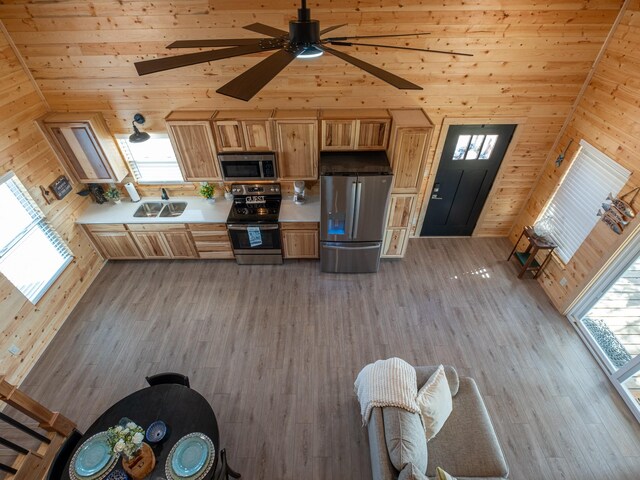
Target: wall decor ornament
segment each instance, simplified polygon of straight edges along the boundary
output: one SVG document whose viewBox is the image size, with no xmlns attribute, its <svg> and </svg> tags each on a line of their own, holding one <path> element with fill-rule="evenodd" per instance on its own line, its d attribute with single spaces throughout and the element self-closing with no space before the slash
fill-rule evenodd
<svg viewBox="0 0 640 480">
<path fill-rule="evenodd" d="M 597 214 L 606 225 L 614 232 L 619 235 L 635 216 L 636 212 L 633 205 L 640 190 L 640 187 L 637 187 L 618 197 L 614 197 L 611 193 L 607 198 L 607 202 L 602 203 L 602 209 L 598 210 Z M 625 199 L 634 194 L 629 203 Z"/>
</svg>

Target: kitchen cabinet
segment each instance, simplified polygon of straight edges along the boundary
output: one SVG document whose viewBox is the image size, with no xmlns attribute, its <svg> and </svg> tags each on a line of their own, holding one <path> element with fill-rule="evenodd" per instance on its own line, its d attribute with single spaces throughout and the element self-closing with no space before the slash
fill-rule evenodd
<svg viewBox="0 0 640 480">
<path fill-rule="evenodd" d="M 395 110 L 390 111 L 393 120 L 389 151 L 390 160 L 394 176 L 393 193 L 411 193 L 418 194 L 423 180 L 427 159 L 429 144 L 433 128 L 433 124 L 423 111 L 419 109 Z"/>
<path fill-rule="evenodd" d="M 410 223 L 416 204 L 416 195 L 410 194 L 392 194 L 390 200 L 388 209 L 385 233 L 383 241 L 382 254 L 382 258 L 401 258 L 405 255 L 410 235 Z"/>
<path fill-rule="evenodd" d="M 128 170 L 114 138 L 109 131 L 106 121 L 100 113 L 83 112 L 81 113 L 50 113 L 38 120 L 38 124 L 46 138 L 69 173 L 78 181 L 82 183 L 118 183 L 128 174 Z"/>
<path fill-rule="evenodd" d="M 209 112 L 195 112 L 184 111 L 170 113 L 165 119 L 167 129 L 182 175 L 186 181 L 221 181 L 221 176 L 216 155 L 216 149 L 210 121 L 213 114 Z"/>
<path fill-rule="evenodd" d="M 127 224 L 127 228 L 132 232 L 131 235 L 142 253 L 143 258 L 199 258 L 193 242 L 185 224 Z"/>
<path fill-rule="evenodd" d="M 280 224 L 282 241 L 283 258 L 315 259 L 319 258 L 319 224 L 315 222 L 284 222 Z"/>
<path fill-rule="evenodd" d="M 130 234 L 122 224 L 101 224 L 99 225 L 85 225 L 85 230 L 103 257 L 107 259 L 138 259 L 143 257 Z"/>
<path fill-rule="evenodd" d="M 276 149 L 278 160 L 278 171 L 280 180 L 314 180 L 318 178 L 318 150 L 317 146 L 318 136 L 317 111 L 288 111 L 284 110 L 275 112 Z"/>
<path fill-rule="evenodd" d="M 232 246 L 228 235 L 227 228 L 225 223 L 203 223 L 201 224 L 189 224 L 188 226 L 194 241 L 195 247 L 200 258 L 207 259 L 230 259 L 234 258 Z"/>
<path fill-rule="evenodd" d="M 390 130 L 391 119 L 387 110 L 381 109 L 367 109 L 365 110 L 322 110 L 321 115 L 321 124 L 320 147 L 321 151 L 342 150 L 383 150 L 387 149 Z"/>
<path fill-rule="evenodd" d="M 274 111 L 259 111 L 234 110 L 232 111 L 217 111 L 212 121 L 213 130 L 217 147 L 219 152 L 250 151 L 274 151 L 273 131 L 271 118 Z"/>
</svg>

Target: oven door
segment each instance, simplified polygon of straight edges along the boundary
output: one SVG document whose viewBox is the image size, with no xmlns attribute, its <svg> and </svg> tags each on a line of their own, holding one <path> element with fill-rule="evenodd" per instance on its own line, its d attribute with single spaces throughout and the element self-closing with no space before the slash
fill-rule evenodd
<svg viewBox="0 0 640 480">
<path fill-rule="evenodd" d="M 279 224 L 273 224 L 247 225 L 242 224 L 227 224 L 228 231 L 231 238 L 236 262 L 241 265 L 278 265 L 283 263 Z"/>
<path fill-rule="evenodd" d="M 227 226 L 235 254 L 281 254 L 281 247 L 280 230 L 278 224 L 261 224 L 255 225 L 233 224 L 227 224 Z"/>
</svg>

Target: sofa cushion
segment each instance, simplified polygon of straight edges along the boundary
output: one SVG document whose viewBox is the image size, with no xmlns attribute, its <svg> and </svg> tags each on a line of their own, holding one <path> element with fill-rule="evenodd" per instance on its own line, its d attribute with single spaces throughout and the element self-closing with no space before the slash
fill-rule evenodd
<svg viewBox="0 0 640 480">
<path fill-rule="evenodd" d="M 407 464 L 412 463 L 422 473 L 426 473 L 428 458 L 427 447 L 427 443 L 422 424 L 419 414 L 409 412 L 400 408 L 394 407 L 384 407 L 382 410 L 384 427 L 385 441 L 389 457 L 396 470 L 401 471 Z"/>
<path fill-rule="evenodd" d="M 419 366 L 415 368 L 416 373 L 417 389 L 419 390 L 435 372 L 438 366 Z M 445 372 L 452 396 L 454 396 L 458 393 L 459 385 L 459 377 L 455 367 L 448 365 L 444 365 Z"/>
<path fill-rule="evenodd" d="M 482 477 L 499 478 L 508 476 L 508 468 L 484 403 L 474 380 L 467 377 L 461 377 L 458 394 L 453 398 L 453 408 L 452 413 L 443 427 L 436 437 L 429 442 L 429 459 L 427 473 L 429 477 L 435 476 L 436 467 L 440 466 L 460 479 L 466 477 Z"/>
<path fill-rule="evenodd" d="M 424 422 L 424 432 L 428 441 L 435 437 L 445 423 L 452 411 L 452 397 L 443 366 L 441 364 L 432 376 L 423 386 L 418 393 L 416 400 L 420 408 L 423 422 Z"/>
<path fill-rule="evenodd" d="M 425 474 L 418 469 L 413 463 L 408 463 L 400 472 L 398 476 L 398 480 L 428 480 Z"/>
</svg>

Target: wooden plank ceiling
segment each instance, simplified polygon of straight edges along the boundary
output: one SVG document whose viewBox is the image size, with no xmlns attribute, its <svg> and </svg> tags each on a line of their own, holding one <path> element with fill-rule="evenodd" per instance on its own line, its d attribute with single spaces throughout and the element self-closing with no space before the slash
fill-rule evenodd
<svg viewBox="0 0 640 480">
<path fill-rule="evenodd" d="M 311 60 L 296 60 L 248 104 L 215 93 L 216 89 L 257 62 L 262 55 L 253 55 L 138 77 L 133 62 L 173 54 L 164 48 L 171 41 L 184 39 L 256 37 L 240 27 L 258 21 L 284 30 L 299 6 L 292 0 L 275 0 L 268 2 L 230 0 L 140 1 L 13 1 L 0 4 L 0 17 L 42 91 L 52 110 L 102 110 L 114 131 L 127 131 L 134 113 L 141 111 L 148 119 L 148 130 L 164 130 L 163 117 L 173 109 L 423 107 L 437 125 L 431 155 L 444 117 L 475 119 L 506 117 L 523 119 L 517 147 L 505 162 L 477 234 L 506 235 L 526 201 L 557 134 L 621 6 L 622 0 L 470 0 L 444 1 L 428 0 L 328 0 L 309 3 L 313 16 L 324 27 L 347 22 L 335 35 L 364 35 L 429 31 L 431 35 L 408 39 L 384 39 L 381 43 L 473 53 L 473 58 L 362 47 L 337 47 L 425 87 L 422 91 L 399 91 L 330 55 Z"/>
</svg>

